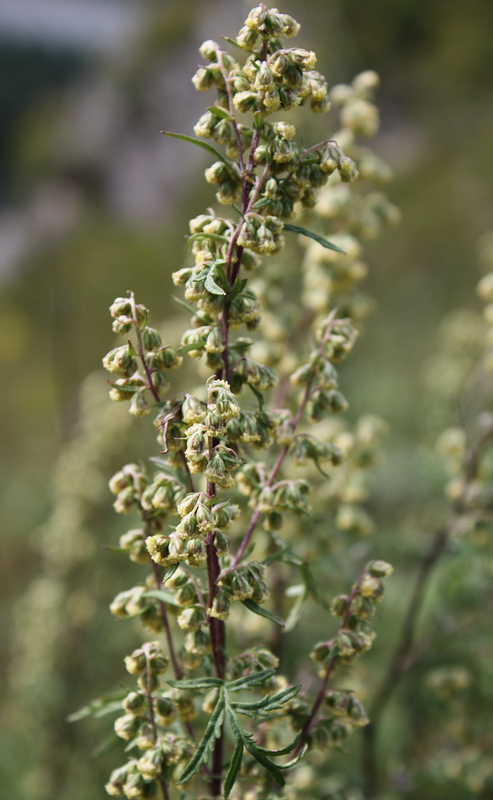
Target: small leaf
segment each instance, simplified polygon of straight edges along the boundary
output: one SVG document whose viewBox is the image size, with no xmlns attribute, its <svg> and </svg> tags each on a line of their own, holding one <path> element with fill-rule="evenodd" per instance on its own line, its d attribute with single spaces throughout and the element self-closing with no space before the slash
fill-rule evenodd
<svg viewBox="0 0 493 800">
<path fill-rule="evenodd" d="M 214 746 L 215 740 L 221 736 L 222 727 L 225 711 L 225 700 L 224 689 L 221 688 L 215 707 L 203 736 L 198 745 L 194 754 L 176 781 L 178 785 L 186 782 L 192 778 L 200 769 L 201 765 L 206 762 Z"/>
<path fill-rule="evenodd" d="M 199 341 L 199 342 L 187 344 L 178 348 L 178 353 L 186 353 L 195 350 L 201 350 L 205 348 L 206 342 L 204 341 Z"/>
<path fill-rule="evenodd" d="M 255 687 L 261 685 L 275 675 L 275 669 L 266 669 L 259 672 L 244 676 L 229 682 L 226 684 L 228 691 L 234 692 L 242 690 L 246 688 Z"/>
<path fill-rule="evenodd" d="M 93 749 L 92 754 L 95 757 L 100 757 L 104 756 L 115 749 L 121 743 L 121 739 L 113 732 L 106 737 Z"/>
<path fill-rule="evenodd" d="M 232 38 L 227 36 L 221 35 L 222 40 L 223 39 L 233 46 L 234 46 L 244 52 L 248 52 L 253 53 L 254 51 L 244 48 L 240 45 L 238 43 L 235 39 Z"/>
<path fill-rule="evenodd" d="M 190 246 L 193 242 L 198 241 L 205 239 L 227 244 L 229 240 L 224 236 L 218 234 L 203 232 L 204 231 L 193 234 L 189 237 L 187 241 L 187 250 L 189 250 Z"/>
<path fill-rule="evenodd" d="M 112 381 L 107 380 L 107 383 L 111 386 L 115 388 L 120 392 L 128 393 L 132 393 L 138 392 L 141 386 L 127 386 L 118 384 Z"/>
<path fill-rule="evenodd" d="M 110 710 L 106 713 L 121 709 L 120 701 L 126 696 L 127 692 L 125 691 L 114 691 L 104 696 L 96 699 L 71 714 L 67 718 L 67 722 L 74 722 L 85 718 L 91 715 L 102 716 L 102 712 L 110 706 Z"/>
<path fill-rule="evenodd" d="M 301 566 L 305 563 L 302 558 L 288 548 L 284 548 L 284 549 L 272 555 L 265 558 L 262 563 L 266 564 L 267 566 L 274 562 L 280 561 L 284 563 L 288 563 L 297 566 Z"/>
<path fill-rule="evenodd" d="M 301 594 L 298 596 L 291 609 L 286 620 L 285 631 L 290 632 L 298 624 L 308 595 L 308 592 L 305 585 Z"/>
<path fill-rule="evenodd" d="M 240 207 L 235 204 L 232 204 L 232 208 L 238 213 L 239 213 L 242 218 L 245 219 L 245 216 L 242 211 Z"/>
<path fill-rule="evenodd" d="M 258 401 L 260 410 L 263 410 L 264 403 L 264 399 L 263 396 L 260 391 L 258 391 L 255 387 L 250 384 L 247 384 L 248 387 L 253 393 L 256 397 Z"/>
<path fill-rule="evenodd" d="M 217 116 L 223 119 L 227 119 L 227 120 L 231 121 L 231 118 L 229 114 L 226 110 L 221 107 L 214 105 L 207 108 L 208 111 Z"/>
<path fill-rule="evenodd" d="M 224 798 L 227 800 L 233 787 L 237 776 L 241 768 L 242 762 L 244 745 L 242 739 L 240 738 L 235 741 L 235 747 L 224 782 Z"/>
<path fill-rule="evenodd" d="M 205 280 L 204 285 L 205 289 L 210 293 L 216 295 L 226 295 L 226 293 L 219 285 L 215 283 L 213 276 L 214 272 L 214 269 L 211 269 Z"/>
<path fill-rule="evenodd" d="M 149 590 L 144 593 L 142 597 L 147 597 L 154 598 L 168 605 L 171 605 L 177 607 L 178 605 L 173 594 L 162 590 Z"/>
<path fill-rule="evenodd" d="M 128 351 L 131 356 L 137 356 L 139 355 L 138 352 L 133 344 L 129 339 L 128 341 Z"/>
<path fill-rule="evenodd" d="M 320 593 L 312 573 L 308 564 L 304 563 L 300 569 L 303 581 L 309 593 L 321 606 L 327 610 L 330 610 L 330 605 Z"/>
<path fill-rule="evenodd" d="M 189 142 L 209 151 L 229 166 L 231 165 L 231 162 L 211 145 L 209 143 L 181 134 L 165 131 L 161 131 L 162 134 L 185 141 Z"/>
<path fill-rule="evenodd" d="M 188 312 L 197 317 L 205 322 L 207 318 L 191 305 L 182 299 L 176 296 L 172 295 L 172 299 L 179 305 L 188 311 Z"/>
<path fill-rule="evenodd" d="M 246 599 L 241 602 L 249 609 L 249 610 L 258 615 L 265 618 L 278 625 L 284 628 L 285 624 L 283 620 L 271 612 L 265 609 L 250 599 Z"/>
<path fill-rule="evenodd" d="M 326 248 L 340 253 L 345 254 L 345 251 L 340 248 L 327 240 L 323 237 L 313 232 L 308 230 L 301 226 L 285 223 L 283 229 L 289 231 L 300 234 L 313 239 L 319 243 L 322 246 Z"/>
<path fill-rule="evenodd" d="M 164 584 L 173 576 L 178 568 L 179 564 L 173 564 L 166 570 L 162 577 L 161 583 Z"/>
<path fill-rule="evenodd" d="M 204 689 L 208 690 L 214 688 L 223 686 L 224 683 L 221 679 L 213 677 L 202 677 L 194 679 L 177 681 L 171 680 L 165 681 L 174 688 L 182 690 L 193 690 Z"/>
</svg>

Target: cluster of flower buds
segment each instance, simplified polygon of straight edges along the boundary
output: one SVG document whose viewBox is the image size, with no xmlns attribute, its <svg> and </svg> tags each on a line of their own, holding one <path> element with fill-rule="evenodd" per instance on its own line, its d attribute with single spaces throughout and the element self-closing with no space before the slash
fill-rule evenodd
<svg viewBox="0 0 493 800">
<path fill-rule="evenodd" d="M 270 596 L 269 590 L 265 580 L 266 566 L 256 561 L 252 561 L 240 566 L 235 569 L 228 570 L 219 582 L 219 586 L 223 587 L 230 596 L 230 599 L 242 601 L 248 599 L 250 599 L 257 603 L 261 603 Z"/>
<path fill-rule="evenodd" d="M 114 320 L 113 329 L 124 336 L 134 328 L 138 339 L 137 347 L 130 342 L 112 350 L 103 358 L 103 366 L 111 373 L 119 376 L 116 381 L 111 383 L 110 398 L 115 401 L 130 401 L 129 411 L 136 416 L 142 416 L 150 412 L 148 393 L 152 394 L 154 400 L 170 387 L 165 371 L 178 368 L 183 360 L 170 346 L 163 346 L 159 332 L 147 325 L 148 311 L 144 306 L 136 304 L 132 294 L 129 298 L 117 298 L 109 309 Z M 138 370 L 140 361 L 144 374 Z"/>
</svg>

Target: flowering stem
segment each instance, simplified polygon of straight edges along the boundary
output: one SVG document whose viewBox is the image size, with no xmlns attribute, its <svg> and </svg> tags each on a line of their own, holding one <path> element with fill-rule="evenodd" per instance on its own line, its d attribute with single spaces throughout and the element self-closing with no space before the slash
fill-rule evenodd
<svg viewBox="0 0 493 800">
<path fill-rule="evenodd" d="M 301 751 L 305 744 L 312 726 L 315 720 L 321 705 L 325 697 L 328 682 L 336 663 L 336 656 L 334 656 L 328 662 L 322 683 L 309 715 L 303 726 L 300 739 L 293 753 L 294 758 Z M 353 587 L 351 594 L 348 599 L 346 609 L 338 631 L 339 634 L 346 628 L 351 612 L 351 605 L 359 589 L 361 583 L 367 572 L 366 568 L 362 573 Z"/>
</svg>

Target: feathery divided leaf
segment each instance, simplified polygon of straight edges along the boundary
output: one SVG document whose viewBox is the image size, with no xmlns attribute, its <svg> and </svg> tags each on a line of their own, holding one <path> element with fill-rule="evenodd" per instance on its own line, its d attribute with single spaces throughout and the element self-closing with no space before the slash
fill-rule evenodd
<svg viewBox="0 0 493 800">
<path fill-rule="evenodd" d="M 214 746 L 215 740 L 221 736 L 222 725 L 225 713 L 225 697 L 224 688 L 221 687 L 215 707 L 203 736 L 198 745 L 194 754 L 175 783 L 179 784 L 185 783 L 189 780 L 199 771 L 202 764 L 206 762 Z"/>
<path fill-rule="evenodd" d="M 300 691 L 300 685 L 293 687 L 289 687 L 274 695 L 268 695 L 257 701 L 253 702 L 235 702 L 231 703 L 231 707 L 238 713 L 244 714 L 253 718 L 257 716 L 267 717 L 270 712 L 280 708 Z"/>
<path fill-rule="evenodd" d="M 319 243 L 323 247 L 345 255 L 345 251 L 332 243 L 320 235 L 309 230 L 301 226 L 285 223 L 283 229 L 284 230 L 300 234 L 313 239 Z"/>
<path fill-rule="evenodd" d="M 266 681 L 275 675 L 275 669 L 266 669 L 258 672 L 243 676 L 227 683 L 226 685 L 228 692 L 236 692 L 262 685 Z"/>
</svg>

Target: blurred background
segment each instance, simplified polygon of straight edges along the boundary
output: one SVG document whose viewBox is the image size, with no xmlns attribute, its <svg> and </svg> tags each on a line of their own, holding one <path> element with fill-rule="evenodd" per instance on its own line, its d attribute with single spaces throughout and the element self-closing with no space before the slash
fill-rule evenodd
<svg viewBox="0 0 493 800">
<path fill-rule="evenodd" d="M 1 684 L 0 781 L 6 797 L 16 800 L 95 800 L 106 796 L 102 787 L 113 755 L 89 756 L 102 737 L 99 722 L 67 727 L 65 715 L 118 681 L 120 659 L 136 631 L 112 626 L 106 604 L 123 587 L 124 569 L 100 544 L 113 541 L 119 523 L 113 517 L 106 480 L 129 453 L 147 456 L 141 425 L 138 441 L 126 409 L 108 408 L 104 374 L 93 374 L 113 342 L 107 309 L 113 299 L 131 287 L 159 320 L 172 316 L 168 275 L 182 263 L 187 222 L 212 201 L 202 173 L 203 151 L 160 136 L 162 128 L 189 134 L 208 101 L 189 81 L 200 59 L 197 51 L 203 39 L 235 34 L 254 3 L 231 0 L 0 0 L 0 338 L 2 446 L 0 493 L 0 666 L 5 677 Z M 432 520 L 443 477 L 428 451 L 441 425 L 454 422 L 453 402 L 430 399 L 424 376 L 439 345 L 442 320 L 458 305 L 476 310 L 477 238 L 493 227 L 493 5 L 490 0 L 370 0 L 286 0 L 279 9 L 293 15 L 303 26 L 297 42 L 317 52 L 318 66 L 331 84 L 348 81 L 362 69 L 376 69 L 382 82 L 378 97 L 383 127 L 374 148 L 391 165 L 395 177 L 387 193 L 403 212 L 402 224 L 368 247 L 370 274 L 367 286 L 377 305 L 347 374 L 345 387 L 353 415 L 369 412 L 383 417 L 390 425 L 387 460 L 375 487 L 375 516 L 381 519 L 380 557 L 406 559 L 407 550 L 390 541 L 404 509 L 425 504 Z M 454 788 L 453 777 L 425 779 L 426 797 L 461 798 L 491 796 L 487 767 L 484 778 Z M 413 784 L 403 781 L 395 796 L 417 797 Z"/>
</svg>

